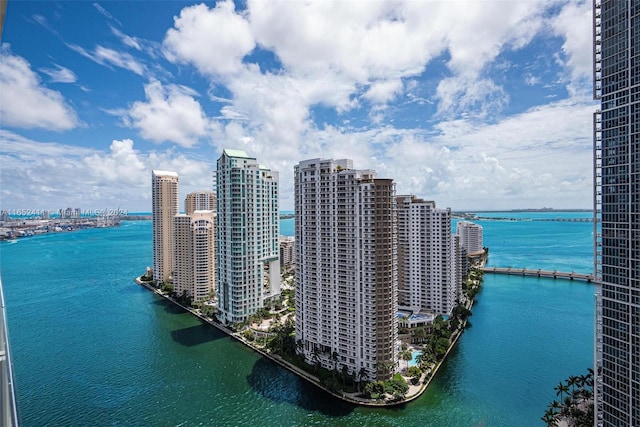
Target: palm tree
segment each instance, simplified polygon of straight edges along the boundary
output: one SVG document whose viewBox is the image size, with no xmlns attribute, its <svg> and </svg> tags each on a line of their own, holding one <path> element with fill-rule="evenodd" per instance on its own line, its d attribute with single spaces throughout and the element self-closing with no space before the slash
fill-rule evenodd
<svg viewBox="0 0 640 427">
<path fill-rule="evenodd" d="M 587 379 L 587 375 L 580 375 L 578 378 L 578 385 L 580 388 L 584 388 L 586 384 Z"/>
<path fill-rule="evenodd" d="M 563 407 L 560 413 L 566 416 L 572 416 L 571 411 L 574 405 L 574 403 L 572 399 L 568 394 L 564 399 L 563 403 Z"/>
<path fill-rule="evenodd" d="M 541 418 L 549 427 L 557 425 L 557 421 L 555 417 L 555 414 L 551 408 L 550 408 L 545 411 L 545 415 Z"/>
<path fill-rule="evenodd" d="M 594 373 L 593 369 L 589 368 L 588 369 L 588 373 L 586 377 L 585 384 L 585 385 L 589 387 L 593 387 L 594 383 Z"/>
<path fill-rule="evenodd" d="M 377 369 L 380 373 L 380 370 L 385 378 L 386 377 L 391 369 L 393 368 L 394 364 L 393 362 L 378 362 L 376 365 Z"/>
<path fill-rule="evenodd" d="M 320 362 L 320 350 L 318 346 L 314 346 L 312 354 L 312 357 L 314 361 L 315 373 L 317 374 Z"/>
<path fill-rule="evenodd" d="M 413 358 L 413 357 L 412 353 L 408 350 L 404 350 L 400 352 L 400 358 L 406 362 L 406 368 L 408 368 L 408 362 L 412 360 Z"/>
<path fill-rule="evenodd" d="M 574 392 L 577 385 L 578 385 L 579 377 L 572 375 L 568 377 L 567 384 L 567 385 L 571 387 L 572 394 Z"/>
<path fill-rule="evenodd" d="M 368 375 L 366 369 L 363 367 L 362 366 L 357 375 L 358 379 L 358 390 L 360 393 L 360 388 L 361 384 L 364 379 L 368 379 Z"/>
<path fill-rule="evenodd" d="M 569 387 L 562 382 L 558 382 L 560 383 L 553 389 L 557 391 L 557 397 L 558 395 L 561 401 L 565 392 L 568 392 L 569 388 Z"/>
<path fill-rule="evenodd" d="M 347 388 L 346 387 L 346 381 L 348 377 L 349 379 L 349 370 L 347 366 L 346 365 L 342 365 L 342 369 L 341 369 L 343 384 L 343 389 Z"/>
</svg>

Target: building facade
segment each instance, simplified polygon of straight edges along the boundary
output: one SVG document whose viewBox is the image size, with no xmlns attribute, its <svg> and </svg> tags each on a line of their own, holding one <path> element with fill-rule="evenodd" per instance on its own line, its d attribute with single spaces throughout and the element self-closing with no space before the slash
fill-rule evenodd
<svg viewBox="0 0 640 427">
<path fill-rule="evenodd" d="M 174 216 L 174 229 L 175 233 L 174 246 L 174 272 L 173 281 L 174 291 L 178 295 L 187 295 L 193 302 L 204 301 L 212 298 L 215 287 L 215 216 L 213 211 L 196 210 L 189 215 L 182 214 Z"/>
<path fill-rule="evenodd" d="M 435 202 L 419 199 L 412 195 L 397 196 L 398 256 L 398 305 L 401 310 L 416 312 L 424 311 L 439 315 L 450 315 L 457 301 L 461 280 L 457 281 L 455 251 L 453 247 L 451 217 L 451 209 L 437 209 Z"/>
<path fill-rule="evenodd" d="M 483 230 L 482 226 L 466 221 L 459 221 L 457 224 L 456 233 L 460 238 L 460 245 L 467 253 L 470 256 L 480 253 L 484 250 L 483 243 Z"/>
<path fill-rule="evenodd" d="M 602 288 L 596 304 L 595 388 L 596 408 L 596 424 L 606 426 L 640 426 L 640 0 L 594 0 L 594 97 L 602 102 L 594 117 L 594 170 L 595 192 L 594 196 L 595 276 Z"/>
<path fill-rule="evenodd" d="M 290 236 L 280 236 L 280 263 L 281 267 L 286 268 L 290 268 L 295 266 L 295 238 Z"/>
<path fill-rule="evenodd" d="M 195 210 L 211 211 L 215 212 L 216 208 L 216 200 L 215 193 L 212 191 L 200 190 L 187 194 L 185 201 L 185 208 L 184 212 L 188 215 L 192 214 Z"/>
<path fill-rule="evenodd" d="M 152 173 L 152 235 L 153 257 L 153 278 L 156 283 L 162 283 L 171 280 L 174 268 L 174 216 L 178 214 L 178 174 L 174 172 L 155 170 Z"/>
<path fill-rule="evenodd" d="M 377 179 L 373 170 L 353 170 L 352 160 L 328 160 L 314 159 L 301 162 L 294 168 L 295 207 L 296 309 L 296 340 L 302 344 L 301 349 L 307 363 L 312 365 L 319 364 L 328 369 L 346 369 L 359 380 L 369 381 L 389 378 L 393 373 L 398 359 L 397 336 L 397 258 L 395 206 L 395 185 L 391 179 Z"/>
<path fill-rule="evenodd" d="M 279 180 L 278 173 L 258 164 L 257 159 L 247 155 L 244 151 L 225 149 L 217 161 L 216 182 L 217 212 L 217 268 L 218 308 L 223 322 L 228 323 L 242 322 L 265 305 L 266 300 L 280 294 L 279 217 Z"/>
</svg>

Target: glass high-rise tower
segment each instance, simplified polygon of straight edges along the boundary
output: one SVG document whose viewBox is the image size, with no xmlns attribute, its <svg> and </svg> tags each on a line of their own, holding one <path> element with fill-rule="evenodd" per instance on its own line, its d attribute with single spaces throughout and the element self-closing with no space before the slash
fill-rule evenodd
<svg viewBox="0 0 640 427">
<path fill-rule="evenodd" d="M 595 365 L 596 377 L 596 425 L 609 426 L 640 426 L 640 104 L 640 0 L 594 0 L 594 97 L 601 100 L 601 107 L 595 114 L 594 126 L 595 234 L 595 272 L 602 289 L 597 301 Z"/>
</svg>

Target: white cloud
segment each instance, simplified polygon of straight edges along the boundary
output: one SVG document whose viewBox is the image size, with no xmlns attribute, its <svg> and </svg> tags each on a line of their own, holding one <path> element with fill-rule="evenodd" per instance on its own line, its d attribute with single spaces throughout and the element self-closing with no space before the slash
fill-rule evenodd
<svg viewBox="0 0 640 427">
<path fill-rule="evenodd" d="M 123 45 L 141 59 L 97 44 L 92 52 L 76 46 L 76 51 L 102 65 L 122 68 L 146 76 L 161 67 L 158 51 L 178 67 L 145 85 L 145 97 L 116 112 L 124 123 L 150 142 L 172 141 L 194 153 L 199 141 L 202 155 L 214 161 L 224 147 L 244 149 L 281 175 L 281 207 L 292 208 L 293 166 L 303 159 L 317 157 L 352 158 L 357 168 L 375 168 L 380 176 L 395 178 L 399 192 L 416 194 L 455 208 L 588 207 L 591 195 L 590 147 L 592 103 L 583 96 L 590 87 L 591 56 L 588 2 L 569 0 L 482 1 L 405 1 L 368 2 L 312 1 L 304 2 L 248 0 L 245 10 L 237 10 L 230 0 L 208 7 L 203 4 L 183 8 L 162 40 L 162 49 L 149 50 L 154 42 L 128 35 L 116 27 L 110 29 Z M 207 189 L 211 167 L 179 156 L 181 146 L 162 153 L 138 151 L 130 140 L 117 140 L 107 150 L 81 155 L 82 169 L 97 165 L 87 176 L 97 194 L 108 194 L 108 183 L 127 185 L 148 192 L 148 164 L 171 170 L 190 169 L 180 183 L 200 180 Z M 535 107 L 508 90 L 519 84 L 533 85 L 545 92 L 535 99 L 566 98 L 566 92 L 553 90 L 559 84 L 567 84 L 570 98 Z M 530 108 L 518 116 L 507 116 L 512 98 L 520 110 Z M 559 38 L 564 52 L 540 51 L 540 45 L 557 46 Z M 530 53 L 534 53 L 521 68 L 520 57 Z M 62 155 L 61 170 L 73 163 Z M 201 82 L 193 70 L 204 76 L 205 87 L 196 86 Z M 206 113 L 214 102 L 220 110 Z"/>
<path fill-rule="evenodd" d="M 28 61 L 18 55 L 12 55 L 8 45 L 4 44 L 0 49 L 0 111 L 0 115 L 3 126 L 13 126 L 23 128 L 38 128 L 59 131 L 71 129 L 79 125 L 79 120 L 74 110 L 59 92 L 47 88 L 43 86 L 37 74 L 33 72 Z"/>
<path fill-rule="evenodd" d="M 436 97 L 439 101 L 438 108 L 438 112 L 441 116 L 448 117 L 461 116 L 465 114 L 472 114 L 476 118 L 485 119 L 502 112 L 503 107 L 508 103 L 509 98 L 502 88 L 489 79 L 479 79 L 464 75 L 460 76 L 442 79 L 438 85 L 436 92 Z"/>
<path fill-rule="evenodd" d="M 490 1 L 478 2 L 456 1 L 449 5 L 441 4 L 440 14 L 433 17 L 447 21 L 448 27 L 445 32 L 445 36 L 448 41 L 448 51 L 450 55 L 449 66 L 456 74 L 478 75 L 487 64 L 495 59 L 502 50 L 509 48 L 517 49 L 526 45 L 542 26 L 542 14 L 549 2 L 523 1 Z"/>
<path fill-rule="evenodd" d="M 566 67 L 568 76 L 568 89 L 573 94 L 580 92 L 584 93 L 585 83 L 592 79 L 593 58 L 592 53 L 592 2 L 572 1 L 563 7 L 561 12 L 552 20 L 551 25 L 555 34 L 561 36 L 564 40 L 562 47 L 563 56 L 558 58 L 562 65 Z"/>
<path fill-rule="evenodd" d="M 422 10 L 413 10 L 414 4 L 401 2 L 343 2 L 339 1 L 315 2 L 297 2 L 277 1 L 268 3 L 251 0 L 248 4 L 249 18 L 258 43 L 276 53 L 286 68 L 296 75 L 318 75 L 334 73 L 363 84 L 379 78 L 397 78 L 421 73 L 429 59 L 441 52 L 445 45 L 437 29 L 446 27 L 433 20 L 436 28 L 431 30 L 420 26 L 421 20 L 429 8 L 422 5 Z"/>
<path fill-rule="evenodd" d="M 394 99 L 398 94 L 402 93 L 403 88 L 403 84 L 401 80 L 388 80 L 386 81 L 379 81 L 372 84 L 363 96 L 367 99 L 374 103 L 385 103 Z"/>
<path fill-rule="evenodd" d="M 129 36 L 118 29 L 112 26 L 110 26 L 112 33 L 118 37 L 122 42 L 124 44 L 129 47 L 133 48 L 139 51 L 143 50 L 142 49 L 141 44 L 137 38 Z"/>
<path fill-rule="evenodd" d="M 63 67 L 57 64 L 54 64 L 55 68 L 44 68 L 39 71 L 41 71 L 49 76 L 52 82 L 67 83 L 75 83 L 77 80 L 75 73 L 71 70 L 65 67 Z"/>
<path fill-rule="evenodd" d="M 159 81 L 152 81 L 145 86 L 146 102 L 138 101 L 133 104 L 128 111 L 120 113 L 126 126 L 137 128 L 144 138 L 157 142 L 172 141 L 187 148 L 193 146 L 198 143 L 199 138 L 204 137 L 213 125 L 207 117 L 198 101 L 193 97 L 197 94 L 192 90 L 184 86 L 172 85 L 163 86 Z"/>
<path fill-rule="evenodd" d="M 389 167 L 390 175 L 397 179 L 399 192 L 422 195 L 456 208 L 482 207 L 487 208 L 539 207 L 530 203 L 559 207 L 588 207 L 591 195 L 591 114 L 594 108 L 590 103 L 580 104 L 564 101 L 533 109 L 493 124 L 473 124 L 463 119 L 440 125 L 441 134 L 434 136 L 410 132 L 401 135 L 400 141 L 386 152 L 385 162 Z"/>
<path fill-rule="evenodd" d="M 128 139 L 112 141 L 108 151 L 84 148 L 52 142 L 33 141 L 8 131 L 0 131 L 0 153 L 3 209 L 29 208 L 50 210 L 69 206 L 87 208 L 118 208 L 147 212 L 151 210 L 150 190 L 152 169 L 174 170 L 180 174 L 180 198 L 199 188 L 212 188 L 211 163 L 190 158 L 171 150 L 143 153 L 135 149 L 133 141 Z"/>
<path fill-rule="evenodd" d="M 165 54 L 170 61 L 193 64 L 202 73 L 208 75 L 227 75 L 241 70 L 243 57 L 253 50 L 255 43 L 247 21 L 240 15 L 236 14 L 234 3 L 230 0 L 216 3 L 215 8 L 210 9 L 204 4 L 187 7 L 182 10 L 179 17 L 174 18 L 174 27 L 168 31 L 164 40 Z"/>
<path fill-rule="evenodd" d="M 100 3 L 94 2 L 92 5 L 104 16 L 110 19 L 113 19 L 113 17 L 111 13 L 110 13 L 99 4 Z"/>
<path fill-rule="evenodd" d="M 443 104 L 440 108 L 441 113 L 459 114 L 479 107 L 484 110 L 494 110 L 508 101 L 499 85 L 483 74 L 485 67 L 501 53 L 507 50 L 519 49 L 528 44 L 543 27 L 543 15 L 551 2 L 515 2 L 493 1 L 475 3 L 466 1 L 428 2 L 395 1 L 391 2 L 293 2 L 284 1 L 267 2 L 259 1 L 248 1 L 248 18 L 258 44 L 274 52 L 283 64 L 286 72 L 296 79 L 321 76 L 327 81 L 343 79 L 356 95 L 362 86 L 370 89 L 365 96 L 375 96 L 376 85 L 429 72 L 431 61 L 443 55 L 449 58 L 446 63 L 451 73 L 451 88 L 440 90 L 437 98 Z M 472 99 L 460 104 L 461 94 Z M 487 105 L 482 102 L 488 94 L 490 99 Z"/>
<path fill-rule="evenodd" d="M 129 53 L 121 52 L 99 45 L 91 52 L 77 45 L 68 44 L 69 48 L 91 60 L 101 65 L 108 66 L 116 66 L 131 71 L 137 75 L 141 75 L 145 74 L 146 70 L 145 66 Z"/>
</svg>

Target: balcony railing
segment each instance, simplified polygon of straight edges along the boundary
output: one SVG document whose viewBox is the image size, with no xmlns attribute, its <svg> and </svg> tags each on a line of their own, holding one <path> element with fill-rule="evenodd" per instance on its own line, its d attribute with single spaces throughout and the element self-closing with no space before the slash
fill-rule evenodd
<svg viewBox="0 0 640 427">
<path fill-rule="evenodd" d="M 17 408 L 14 389 L 11 360 L 9 346 L 8 331 L 6 321 L 6 315 L 4 299 L 2 291 L 2 284 L 0 279 L 0 425 L 10 427 L 18 425 L 18 419 Z"/>
</svg>

